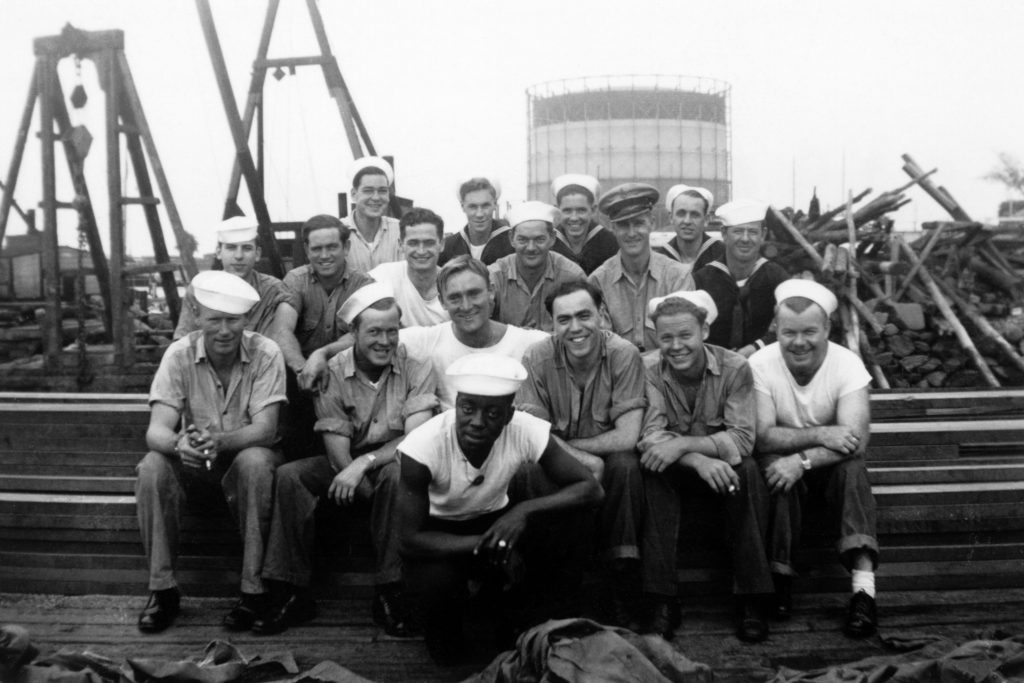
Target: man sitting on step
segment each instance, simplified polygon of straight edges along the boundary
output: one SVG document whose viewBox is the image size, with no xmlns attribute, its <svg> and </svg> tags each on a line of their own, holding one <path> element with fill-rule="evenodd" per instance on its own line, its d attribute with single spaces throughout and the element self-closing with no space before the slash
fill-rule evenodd
<svg viewBox="0 0 1024 683">
<path fill-rule="evenodd" d="M 868 441 L 870 421 L 869 390 L 870 376 L 857 354 L 829 341 L 830 315 L 837 309 L 837 299 L 826 287 L 809 280 L 784 280 L 775 290 L 777 341 L 749 357 L 757 399 L 757 455 L 772 496 L 768 552 L 776 585 L 776 617 L 787 618 L 791 610 L 790 583 L 795 573 L 792 560 L 799 540 L 805 499 L 812 496 L 824 499 L 831 530 L 838 536 L 837 548 L 842 566 L 852 572 L 852 596 L 844 629 L 850 637 L 864 637 L 876 632 L 875 571 L 878 561 L 875 502 L 867 474 L 864 455 Z"/>
<path fill-rule="evenodd" d="M 149 567 L 150 600 L 137 621 L 141 632 L 159 632 L 171 625 L 179 610 L 180 594 L 174 574 L 177 557 L 181 503 L 220 489 L 242 535 L 243 547 L 240 599 L 224 619 L 224 625 L 231 630 L 249 629 L 262 607 L 265 590 L 261 575 L 265 541 L 269 528 L 275 468 L 284 461 L 278 446 L 278 419 L 281 406 L 286 402 L 284 360 L 278 345 L 259 334 L 245 331 L 248 311 L 260 300 L 257 291 L 242 279 L 222 271 L 204 271 L 191 280 L 200 328 L 169 345 L 152 382 L 149 399 L 151 414 L 146 440 L 150 450 L 137 467 L 136 497 L 139 525 Z"/>
<path fill-rule="evenodd" d="M 374 621 L 392 636 L 409 636 L 401 590 L 401 569 L 393 511 L 397 498 L 393 489 L 398 483 L 398 467 L 393 463 L 396 445 L 411 430 L 430 419 L 438 405 L 435 375 L 429 363 L 408 357 L 404 346 L 398 342 L 399 323 L 402 313 L 388 284 L 372 283 L 356 291 L 338 311 L 355 338 L 355 346 L 336 355 L 329 363 L 326 387 L 316 398 L 316 431 L 322 434 L 327 456 L 317 454 L 280 467 L 276 473 L 274 511 L 263 574 L 271 589 L 272 608 L 252 626 L 255 634 L 274 634 L 315 617 L 315 604 L 308 590 L 311 577 L 310 556 L 315 536 L 315 516 L 318 500 L 325 499 L 349 509 L 356 503 L 372 499 L 370 527 L 376 551 L 375 596 L 372 610 Z"/>
</svg>

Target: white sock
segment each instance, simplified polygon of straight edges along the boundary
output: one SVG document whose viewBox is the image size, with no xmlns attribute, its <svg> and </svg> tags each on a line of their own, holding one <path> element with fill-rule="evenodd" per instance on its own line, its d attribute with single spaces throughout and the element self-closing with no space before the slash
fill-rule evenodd
<svg viewBox="0 0 1024 683">
<path fill-rule="evenodd" d="M 852 570 L 852 590 L 853 594 L 863 591 L 873 599 L 876 593 L 875 588 L 875 575 L 873 571 L 867 570 L 855 570 Z"/>
</svg>

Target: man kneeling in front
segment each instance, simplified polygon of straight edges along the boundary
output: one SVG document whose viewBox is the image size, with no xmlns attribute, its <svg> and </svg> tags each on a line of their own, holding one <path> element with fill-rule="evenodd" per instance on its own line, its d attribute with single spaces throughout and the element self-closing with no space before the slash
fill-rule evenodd
<svg viewBox="0 0 1024 683">
<path fill-rule="evenodd" d="M 852 596 L 844 629 L 849 637 L 864 637 L 876 632 L 876 618 L 874 572 L 878 562 L 876 508 L 864 460 L 870 425 L 869 389 L 870 375 L 855 353 L 829 341 L 830 315 L 837 309 L 837 298 L 825 287 L 813 281 L 795 279 L 782 282 L 775 290 L 777 341 L 752 355 L 749 360 L 757 399 L 757 456 L 772 495 L 769 553 L 776 590 L 776 618 L 788 618 L 791 610 L 790 585 L 794 572 L 792 558 L 799 539 L 804 501 L 808 494 L 823 498 L 832 528 L 838 537 L 837 548 L 842 565 L 852 573 Z"/>
<path fill-rule="evenodd" d="M 567 576 L 567 582 L 581 578 L 565 572 L 558 560 L 572 556 L 572 548 L 585 531 L 568 532 L 564 521 L 578 516 L 582 527 L 586 515 L 573 515 L 571 511 L 600 503 L 604 492 L 585 467 L 550 438 L 550 423 L 513 409 L 513 397 L 527 375 L 519 361 L 495 354 L 479 353 L 461 357 L 446 372 L 457 393 L 454 408 L 434 418 L 410 434 L 399 446 L 401 469 L 399 515 L 407 584 L 421 602 L 427 646 L 432 659 L 439 664 L 454 664 L 463 652 L 463 609 L 468 597 L 467 580 L 497 589 L 503 598 L 499 618 L 508 618 L 525 585 L 536 585 L 557 596 L 554 576 Z M 508 487 L 519 467 L 527 463 L 537 463 L 558 488 L 550 494 L 513 503 Z"/>
</svg>

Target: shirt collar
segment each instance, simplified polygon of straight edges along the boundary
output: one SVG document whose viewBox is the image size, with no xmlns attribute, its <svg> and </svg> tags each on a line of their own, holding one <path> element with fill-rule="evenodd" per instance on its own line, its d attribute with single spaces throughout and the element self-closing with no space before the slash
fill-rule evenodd
<svg viewBox="0 0 1024 683">
<path fill-rule="evenodd" d="M 610 268 L 611 274 L 611 280 L 616 281 L 627 276 L 626 271 L 622 263 L 622 257 L 621 252 L 617 252 L 611 260 L 611 264 Z M 649 260 L 645 275 L 656 281 L 660 281 L 661 268 L 655 268 L 656 260 L 660 258 L 668 258 L 653 251 L 653 248 L 649 253 Z"/>
<path fill-rule="evenodd" d="M 550 250 L 546 257 L 546 267 L 543 276 L 544 279 L 551 280 L 555 279 L 554 266 L 554 255 Z M 508 279 L 514 281 L 519 281 L 517 255 L 513 254 L 509 258 L 510 266 L 509 264 Z"/>
</svg>

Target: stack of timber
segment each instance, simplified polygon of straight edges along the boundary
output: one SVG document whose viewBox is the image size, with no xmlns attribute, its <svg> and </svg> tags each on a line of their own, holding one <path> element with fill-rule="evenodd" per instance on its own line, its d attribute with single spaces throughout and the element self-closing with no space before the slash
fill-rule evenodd
<svg viewBox="0 0 1024 683">
<path fill-rule="evenodd" d="M 876 388 L 947 388 L 1024 386 L 1024 240 L 1013 238 L 1017 231 L 976 223 L 944 187 L 934 185 L 930 177 L 937 171 L 924 172 L 909 155 L 904 155 L 903 169 L 911 178 L 907 184 L 863 202 L 871 191 L 866 190 L 835 209 L 821 214 L 816 195 L 807 213 L 770 209 L 768 217 L 768 238 L 763 251 L 795 275 L 817 280 L 833 289 L 840 301 L 840 325 L 835 326 L 833 339 L 860 354 L 873 375 Z M 952 221 L 924 223 L 924 235 L 908 244 L 894 229 L 890 214 L 910 201 L 903 193 L 916 184 L 951 215 Z"/>
<path fill-rule="evenodd" d="M 878 504 L 882 563 L 878 577 L 880 590 L 937 590 L 985 587 L 1024 587 L 1024 520 L 1019 503 L 1024 495 L 1024 389 L 873 393 L 872 436 L 866 459 Z M 0 584 L 5 592 L 145 594 L 147 576 L 135 515 L 134 468 L 143 453 L 148 411 L 143 394 L 0 394 Z M 240 551 L 237 533 L 221 503 L 212 500 L 190 511 L 184 520 L 179 575 L 186 593 L 195 596 L 231 596 L 237 588 Z M 372 580 L 372 556 L 366 511 L 320 527 L 330 541 L 321 543 L 317 589 L 325 598 L 368 598 Z M 682 592 L 690 595 L 729 590 L 728 574 L 721 572 L 727 555 L 718 544 L 720 524 L 706 514 L 693 514 L 681 532 L 679 575 Z M 805 571 L 796 588 L 805 592 L 844 591 L 849 582 L 825 539 L 826 529 L 807 528 L 808 544 L 799 561 Z"/>
</svg>

